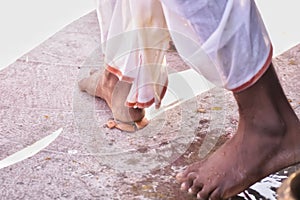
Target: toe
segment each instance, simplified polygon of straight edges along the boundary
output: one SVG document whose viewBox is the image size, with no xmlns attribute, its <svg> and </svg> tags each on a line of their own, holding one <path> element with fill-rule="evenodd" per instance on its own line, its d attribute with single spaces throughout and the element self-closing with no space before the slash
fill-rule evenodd
<svg viewBox="0 0 300 200">
<path fill-rule="evenodd" d="M 197 178 L 197 174 L 195 173 L 192 173 L 188 174 L 188 175 L 185 181 L 182 182 L 181 186 L 181 190 L 187 192 L 188 192 L 188 191 L 193 185 L 194 180 Z"/>
<path fill-rule="evenodd" d="M 221 190 L 219 189 L 214 190 L 211 194 L 210 197 L 211 200 L 218 200 L 223 199 L 222 196 Z"/>
<path fill-rule="evenodd" d="M 186 180 L 190 173 L 194 173 L 198 171 L 200 166 L 200 162 L 196 162 L 198 163 L 195 163 L 187 167 L 184 171 L 179 173 L 176 175 L 176 179 L 178 182 L 182 182 Z"/>
<path fill-rule="evenodd" d="M 176 175 L 176 180 L 179 182 L 183 182 L 185 180 L 186 174 L 183 172 L 181 172 Z"/>
<path fill-rule="evenodd" d="M 197 195 L 197 199 L 202 200 L 208 200 L 209 198 L 208 197 L 209 195 L 201 193 L 202 192 L 198 192 Z"/>
<path fill-rule="evenodd" d="M 176 175 L 176 179 L 179 183 L 182 182 L 183 182 L 187 179 L 190 172 L 189 170 L 184 170 L 184 171 L 179 173 Z"/>
<path fill-rule="evenodd" d="M 180 190 L 184 192 L 188 192 L 189 188 L 191 187 L 192 183 L 191 181 L 185 181 L 187 182 L 183 182 L 180 187 Z"/>
<path fill-rule="evenodd" d="M 210 195 L 214 189 L 211 189 L 207 187 L 205 189 L 205 186 L 202 190 L 197 193 L 197 199 L 206 200 L 206 199 L 210 199 Z"/>
<path fill-rule="evenodd" d="M 196 180 L 195 178 L 191 187 L 190 187 L 188 192 L 191 194 L 195 195 L 202 190 L 203 186 L 203 184 L 198 177 Z"/>
</svg>

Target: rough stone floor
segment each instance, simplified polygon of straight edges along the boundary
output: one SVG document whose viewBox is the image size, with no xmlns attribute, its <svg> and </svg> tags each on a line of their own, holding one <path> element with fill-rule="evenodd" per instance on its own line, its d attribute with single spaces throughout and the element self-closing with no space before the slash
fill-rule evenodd
<svg viewBox="0 0 300 200">
<path fill-rule="evenodd" d="M 237 124 L 237 107 L 230 93 L 219 88 L 215 88 L 198 96 L 186 103 L 169 110 L 153 120 L 147 128 L 136 133 L 124 133 L 117 130 L 110 130 L 104 126 L 106 122 L 111 116 L 109 109 L 102 101 L 79 91 L 77 81 L 88 74 L 91 68 L 99 68 L 102 64 L 100 49 L 100 34 L 95 13 L 92 12 L 71 24 L 0 72 L 0 161 L 10 155 L 34 143 L 62 127 L 63 131 L 58 138 L 47 147 L 32 157 L 0 170 L 0 199 L 6 200 L 25 199 L 36 200 L 45 199 L 122 199 L 126 200 L 151 199 L 195 199 L 180 192 L 179 187 L 174 178 L 175 174 L 186 165 L 209 154 L 233 134 Z M 300 46 L 296 46 L 280 56 L 274 58 L 274 63 L 290 103 L 300 118 Z M 300 167 L 293 166 L 268 177 L 239 195 L 235 199 L 275 199 L 275 190 L 285 178 Z M 170 51 L 167 57 L 171 70 L 180 71 L 188 68 L 174 51 Z"/>
</svg>

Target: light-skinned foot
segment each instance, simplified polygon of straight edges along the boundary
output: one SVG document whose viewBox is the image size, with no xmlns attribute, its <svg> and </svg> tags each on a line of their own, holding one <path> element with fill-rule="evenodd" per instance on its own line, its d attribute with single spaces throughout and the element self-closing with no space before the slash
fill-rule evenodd
<svg viewBox="0 0 300 200">
<path fill-rule="evenodd" d="M 238 194 L 259 180 L 286 167 L 300 162 L 300 122 L 290 105 L 283 92 L 272 64 L 267 71 L 258 82 L 249 88 L 239 93 L 233 93 L 238 104 L 240 117 L 239 124 L 236 134 L 209 157 L 204 160 L 195 163 L 187 167 L 185 171 L 177 175 L 177 179 L 181 184 L 181 190 L 197 196 L 198 199 L 209 199 L 213 200 L 220 199 L 226 199 Z"/>
</svg>

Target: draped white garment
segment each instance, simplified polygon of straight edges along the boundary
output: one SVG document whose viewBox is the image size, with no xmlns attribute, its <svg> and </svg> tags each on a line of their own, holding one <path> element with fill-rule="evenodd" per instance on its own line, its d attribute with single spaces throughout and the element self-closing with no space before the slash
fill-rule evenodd
<svg viewBox="0 0 300 200">
<path fill-rule="evenodd" d="M 123 0 L 97 0 L 97 11 L 101 32 L 102 46 L 105 59 L 106 69 L 118 76 L 120 80 L 132 82 L 132 87 L 127 99 L 127 105 L 133 107 L 147 107 L 154 103 L 158 108 L 165 92 L 168 82 L 165 55 L 170 39 L 173 41 L 180 56 L 193 68 L 215 84 L 236 92 L 244 90 L 254 84 L 263 74 L 270 64 L 272 56 L 272 46 L 266 30 L 256 6 L 253 0 Z"/>
</svg>

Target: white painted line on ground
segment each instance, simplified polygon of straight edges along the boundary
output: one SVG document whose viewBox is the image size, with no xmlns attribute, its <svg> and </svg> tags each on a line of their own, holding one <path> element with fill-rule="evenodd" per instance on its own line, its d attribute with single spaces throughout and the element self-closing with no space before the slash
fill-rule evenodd
<svg viewBox="0 0 300 200">
<path fill-rule="evenodd" d="M 28 158 L 33 156 L 45 148 L 53 142 L 61 133 L 63 129 L 64 128 L 60 128 L 60 129 L 45 137 L 31 145 L 15 153 L 0 161 L 0 169 L 10 166 Z"/>
</svg>

